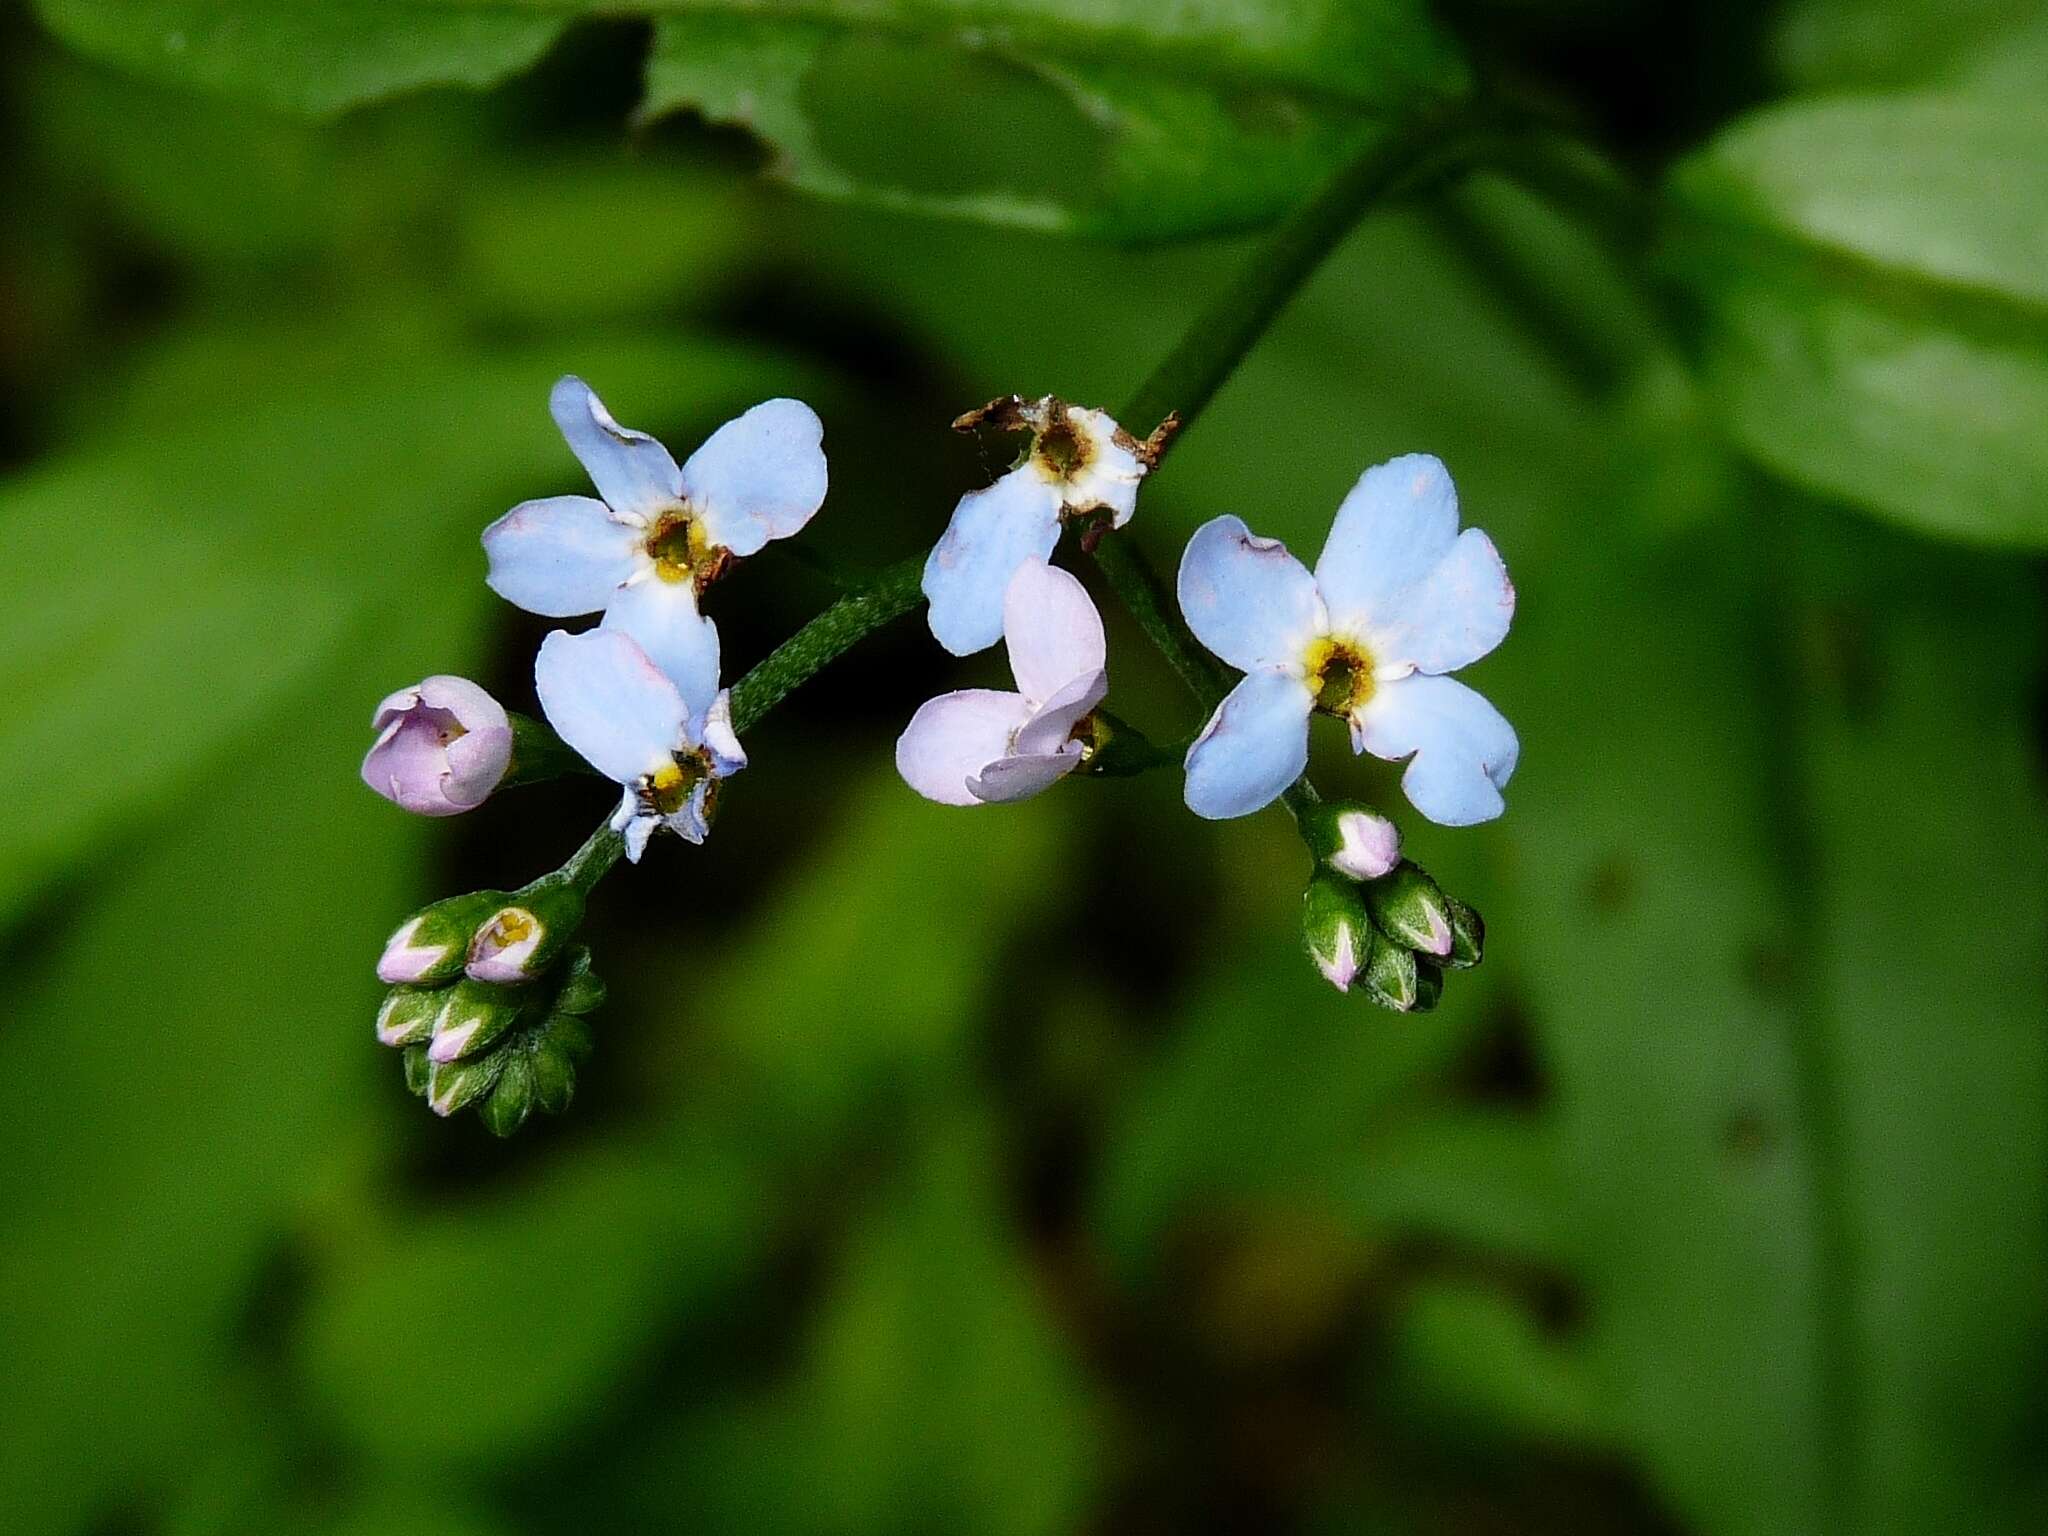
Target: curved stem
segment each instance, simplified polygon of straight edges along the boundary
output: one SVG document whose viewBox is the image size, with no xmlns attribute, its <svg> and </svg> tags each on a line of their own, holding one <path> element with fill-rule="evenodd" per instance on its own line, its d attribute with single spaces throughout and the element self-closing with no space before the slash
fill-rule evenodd
<svg viewBox="0 0 2048 1536">
<path fill-rule="evenodd" d="M 919 554 L 884 568 L 831 604 L 740 678 L 730 692 L 735 731 L 745 732 L 793 690 L 874 631 L 913 608 L 920 598 L 924 557 Z"/>
</svg>

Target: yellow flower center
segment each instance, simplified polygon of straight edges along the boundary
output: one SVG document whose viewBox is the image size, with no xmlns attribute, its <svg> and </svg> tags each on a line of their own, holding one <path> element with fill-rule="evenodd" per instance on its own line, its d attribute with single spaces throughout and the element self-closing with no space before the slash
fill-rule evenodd
<svg viewBox="0 0 2048 1536">
<path fill-rule="evenodd" d="M 679 507 L 660 516 L 646 542 L 646 550 L 653 562 L 656 573 L 663 581 L 678 583 L 699 578 L 712 570 L 716 562 L 714 551 L 700 521 L 691 516 L 687 509 Z"/>
<path fill-rule="evenodd" d="M 689 754 L 686 763 L 672 758 L 643 781 L 642 798 L 654 810 L 663 815 L 675 814 L 687 802 L 696 783 L 705 776 L 704 766 L 695 754 Z"/>
<path fill-rule="evenodd" d="M 1324 635 L 1313 642 L 1303 656 L 1304 675 L 1314 693 L 1316 709 L 1333 715 L 1347 716 L 1364 707 L 1376 692 L 1375 664 L 1369 651 L 1356 641 Z"/>
</svg>

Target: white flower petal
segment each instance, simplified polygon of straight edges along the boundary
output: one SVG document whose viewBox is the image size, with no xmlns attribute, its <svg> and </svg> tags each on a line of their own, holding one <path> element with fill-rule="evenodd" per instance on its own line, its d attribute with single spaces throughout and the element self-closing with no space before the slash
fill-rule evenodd
<svg viewBox="0 0 2048 1536">
<path fill-rule="evenodd" d="M 1079 743 L 1069 743 L 1056 752 L 1002 757 L 986 765 L 968 781 L 969 791 L 984 803 L 1007 803 L 1030 798 L 1046 789 L 1080 765 L 1082 753 Z"/>
<path fill-rule="evenodd" d="M 1219 658 L 1242 671 L 1298 666 L 1303 648 L 1326 627 L 1326 616 L 1314 579 L 1280 541 L 1254 536 L 1240 518 L 1224 515 L 1204 525 L 1192 536 L 1181 560 L 1177 585 L 1181 610 L 1196 637 Z"/>
<path fill-rule="evenodd" d="M 1411 453 L 1367 469 L 1343 500 L 1314 573 L 1335 629 L 1359 633 L 1372 628 L 1388 599 L 1423 580 L 1450 551 L 1459 527 L 1456 490 L 1443 463 L 1432 455 Z"/>
<path fill-rule="evenodd" d="M 720 779 L 732 776 L 747 766 L 747 758 L 732 723 L 729 690 L 721 690 L 714 699 L 697 732 L 697 742 L 709 756 L 713 776 Z"/>
<path fill-rule="evenodd" d="M 1133 452 L 1116 440 L 1118 425 L 1109 414 L 1099 409 L 1067 407 L 1068 420 L 1089 445 L 1086 463 L 1068 480 L 1063 495 L 1064 508 L 1071 514 L 1106 508 L 1111 514 L 1111 527 L 1122 528 L 1134 513 L 1138 484 L 1147 470 Z"/>
<path fill-rule="evenodd" d="M 675 812 L 662 819 L 660 823 L 692 845 L 700 845 L 707 839 L 710 828 L 708 804 L 710 790 L 708 782 L 699 782 L 693 789 L 687 801 Z"/>
<path fill-rule="evenodd" d="M 627 785 L 669 762 L 683 737 L 687 709 L 677 688 L 629 636 L 617 630 L 598 629 L 574 635 L 557 630 L 544 639 L 535 664 L 536 684 L 544 714 L 561 738 L 613 781 Z"/>
<path fill-rule="evenodd" d="M 618 591 L 605 613 L 601 627 L 630 636 L 677 687 L 693 719 L 701 719 L 719 691 L 720 643 L 715 623 L 699 612 L 694 585 L 690 580 L 671 582 L 652 574 Z"/>
<path fill-rule="evenodd" d="M 1365 636 L 1378 666 L 1401 672 L 1408 668 L 1432 674 L 1457 670 L 1485 656 L 1505 638 L 1513 618 L 1516 595 L 1503 563 L 1489 537 L 1476 527 L 1460 533 L 1447 555 L 1418 583 L 1381 599 Z"/>
<path fill-rule="evenodd" d="M 1020 755 L 1041 755 L 1061 750 L 1078 722 L 1098 705 L 1107 694 L 1107 671 L 1098 671 L 1075 679 L 1036 707 L 1029 719 L 1016 733 L 1015 750 Z"/>
<path fill-rule="evenodd" d="M 1409 800 L 1427 818 L 1445 826 L 1471 825 L 1498 817 L 1505 808 L 1502 793 L 1516 766 L 1520 744 L 1512 727 L 1483 696 L 1451 678 L 1419 674 L 1381 684 L 1354 724 L 1354 734 L 1362 748 L 1390 761 L 1412 756 L 1401 782 Z"/>
<path fill-rule="evenodd" d="M 1308 725 L 1313 699 L 1305 682 L 1295 673 L 1275 668 L 1249 672 L 1223 701 L 1187 754 L 1184 799 L 1190 810 L 1208 819 L 1225 819 L 1249 814 L 1273 802 L 1306 768 L 1308 756 Z"/>
<path fill-rule="evenodd" d="M 981 803 L 967 783 L 987 765 L 1010 753 L 1012 737 L 1029 716 L 1029 704 L 1018 694 L 988 690 L 963 690 L 936 697 L 922 705 L 898 740 L 895 760 L 901 777 L 917 792 L 941 804 L 969 806 Z"/>
<path fill-rule="evenodd" d="M 620 426 L 586 384 L 575 376 L 565 376 L 554 385 L 549 404 L 555 421 L 605 502 L 616 512 L 650 523 L 662 512 L 674 507 L 681 498 L 681 475 L 667 449 L 650 435 Z"/>
<path fill-rule="evenodd" d="M 644 559 L 642 531 L 618 522 L 604 502 L 581 496 L 563 496 L 523 502 L 488 526 L 481 539 L 489 561 L 487 584 L 506 600 L 527 611 L 554 617 L 568 617 L 601 610 Z"/>
<path fill-rule="evenodd" d="M 1028 464 L 1003 475 L 993 486 L 962 496 L 945 532 L 928 556 L 921 584 L 930 606 L 927 620 L 936 639 L 955 655 L 969 655 L 993 645 L 1003 632 L 1004 596 L 1014 572 L 1028 558 L 1048 558 L 1059 538 L 1060 491 Z"/>
<path fill-rule="evenodd" d="M 1107 646 L 1101 619 L 1081 582 L 1071 574 L 1033 556 L 1018 566 L 1006 589 L 1003 602 L 1003 626 L 1012 671 L 1021 694 L 1035 702 L 1047 701 L 1074 681 L 1104 670 Z"/>
<path fill-rule="evenodd" d="M 827 463 L 822 447 L 823 426 L 810 407 L 794 399 L 780 398 L 761 403 L 718 429 L 686 462 L 681 471 L 682 492 L 712 542 L 742 557 L 757 553 L 767 542 L 796 534 L 819 509 L 827 492 Z"/>
</svg>

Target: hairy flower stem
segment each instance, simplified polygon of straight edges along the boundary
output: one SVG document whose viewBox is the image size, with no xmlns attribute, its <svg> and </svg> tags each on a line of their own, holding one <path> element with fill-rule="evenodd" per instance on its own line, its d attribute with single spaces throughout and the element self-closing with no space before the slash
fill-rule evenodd
<svg viewBox="0 0 2048 1536">
<path fill-rule="evenodd" d="M 1212 301 L 1176 347 L 1140 386 L 1118 419 L 1130 429 L 1143 430 L 1177 412 L 1183 429 L 1192 424 L 1288 301 L 1363 215 L 1389 198 L 1428 187 L 1470 165 L 1480 141 L 1470 120 L 1449 109 L 1419 115 L 1348 163 L 1250 258 L 1238 279 Z M 732 687 L 733 725 L 744 733 L 794 690 L 861 640 L 918 605 L 924 557 L 918 554 L 883 569 L 841 596 L 739 679 Z M 1110 536 L 1097 542 L 1092 553 L 1109 586 L 1204 706 L 1212 709 L 1228 689 L 1227 675 L 1187 629 L 1168 588 L 1127 536 Z M 562 868 L 586 892 L 618 860 L 624 844 L 603 824 Z M 1282 798 L 1298 820 L 1320 798 L 1304 776 Z"/>
</svg>

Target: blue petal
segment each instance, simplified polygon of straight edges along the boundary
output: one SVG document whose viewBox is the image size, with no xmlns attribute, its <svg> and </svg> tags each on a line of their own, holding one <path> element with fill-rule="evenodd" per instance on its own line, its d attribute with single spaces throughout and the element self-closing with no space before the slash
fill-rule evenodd
<svg viewBox="0 0 2048 1536">
<path fill-rule="evenodd" d="M 561 738 L 608 778 L 628 785 L 671 761 L 685 730 L 686 708 L 677 688 L 628 635 L 616 630 L 597 629 L 574 635 L 557 630 L 544 639 L 536 661 L 535 680 L 544 714 Z"/>
<path fill-rule="evenodd" d="M 1249 814 L 1273 802 L 1305 769 L 1308 757 L 1308 722 L 1313 700 L 1309 689 L 1297 674 L 1276 668 L 1249 672 L 1220 705 L 1187 754 L 1184 798 L 1190 810 L 1208 819 L 1224 819 Z"/>
<path fill-rule="evenodd" d="M 1424 673 L 1446 673 L 1468 665 L 1492 651 L 1506 636 L 1514 614 L 1516 595 L 1503 563 L 1490 538 L 1476 527 L 1461 533 L 1446 556 L 1420 582 L 1383 600 L 1365 637 L 1378 664 L 1407 664 Z"/>
<path fill-rule="evenodd" d="M 601 610 L 640 563 L 642 532 L 616 521 L 604 502 L 578 495 L 524 502 L 491 524 L 481 536 L 489 563 L 487 584 L 503 598 L 528 611 L 552 617 L 567 617 Z"/>
<path fill-rule="evenodd" d="M 954 655 L 969 655 L 993 645 L 1003 634 L 1003 598 L 1012 576 L 1027 559 L 1049 557 L 1059 538 L 1060 492 L 1028 464 L 1006 474 L 992 486 L 962 497 L 946 530 L 926 561 L 921 587 L 930 603 L 928 621 L 934 637 Z"/>
<path fill-rule="evenodd" d="M 1240 518 L 1224 515 L 1204 525 L 1192 536 L 1181 560 L 1177 585 L 1180 605 L 1190 627 L 1202 644 L 1230 665 L 1244 671 L 1298 665 L 1304 648 L 1325 626 L 1325 617 L 1314 579 L 1280 541 L 1254 536 Z"/>
<path fill-rule="evenodd" d="M 1450 551 L 1459 527 L 1456 491 L 1444 464 L 1432 455 L 1410 453 L 1366 470 L 1341 505 L 1315 570 L 1335 630 L 1362 634 L 1375 625 L 1389 599 L 1426 578 Z"/>
<path fill-rule="evenodd" d="M 1356 731 L 1360 746 L 1389 761 L 1412 756 L 1401 783 L 1414 807 L 1430 820 L 1446 826 L 1472 825 L 1499 817 L 1505 808 L 1501 791 L 1513 775 L 1520 747 L 1513 728 L 1486 698 L 1452 678 L 1419 674 L 1382 684 L 1362 712 Z"/>
<path fill-rule="evenodd" d="M 669 582 L 654 574 L 619 590 L 606 611 L 601 627 L 630 636 L 678 688 L 693 720 L 702 720 L 719 691 L 720 643 L 715 623 L 700 613 L 692 581 Z"/>
<path fill-rule="evenodd" d="M 822 448 L 823 426 L 810 407 L 791 398 L 766 401 L 719 428 L 685 463 L 680 473 L 683 493 L 712 542 L 742 557 L 756 553 L 769 541 L 794 535 L 816 514 L 827 492 L 827 464 Z"/>
<path fill-rule="evenodd" d="M 616 511 L 648 522 L 680 502 L 681 475 L 667 449 L 649 435 L 619 426 L 583 380 L 565 375 L 553 388 L 549 404 L 555 421 L 604 500 Z"/>
</svg>

